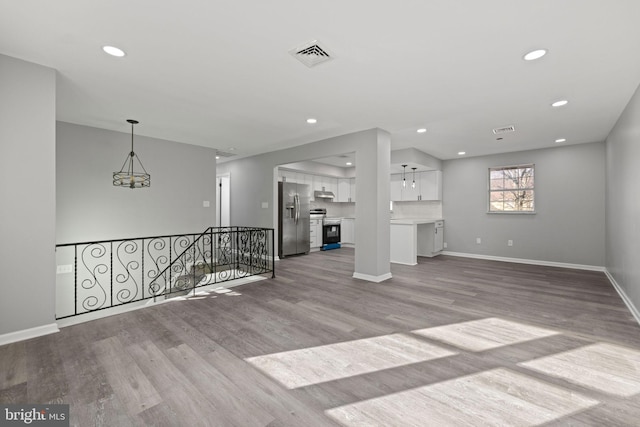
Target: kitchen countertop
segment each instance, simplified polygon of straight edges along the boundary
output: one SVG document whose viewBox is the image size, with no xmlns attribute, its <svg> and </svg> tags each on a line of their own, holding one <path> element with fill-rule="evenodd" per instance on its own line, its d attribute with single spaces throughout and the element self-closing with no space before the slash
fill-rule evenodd
<svg viewBox="0 0 640 427">
<path fill-rule="evenodd" d="M 438 221 L 443 221 L 443 218 L 400 218 L 396 219 L 390 219 L 391 224 L 404 225 L 410 225 L 425 224 L 434 223 Z"/>
</svg>

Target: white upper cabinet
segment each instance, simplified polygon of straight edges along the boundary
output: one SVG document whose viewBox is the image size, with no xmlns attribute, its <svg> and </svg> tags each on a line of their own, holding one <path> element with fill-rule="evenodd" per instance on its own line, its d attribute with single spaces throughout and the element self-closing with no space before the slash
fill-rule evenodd
<svg viewBox="0 0 640 427">
<path fill-rule="evenodd" d="M 415 173 L 412 171 L 406 173 L 406 186 L 402 188 L 402 201 L 418 201 L 420 194 L 420 172 Z M 415 184 L 413 183 L 415 178 Z"/>
<path fill-rule="evenodd" d="M 413 171 L 405 173 L 406 181 L 406 186 L 403 188 L 403 174 L 392 174 L 390 185 L 390 201 L 408 201 L 431 200 L 441 200 L 442 196 L 442 171 L 432 171 L 416 172 L 415 177 L 415 188 L 412 187 L 413 179 Z"/>
<path fill-rule="evenodd" d="M 314 175 L 310 175 L 312 178 L 312 199 L 313 201 L 314 197 L 313 193 L 316 191 L 322 191 L 323 184 L 321 176 Z"/>
<path fill-rule="evenodd" d="M 350 179 L 345 178 L 338 178 L 338 192 L 334 201 L 343 202 L 349 202 L 351 197 Z"/>
<path fill-rule="evenodd" d="M 324 191 L 333 192 L 336 196 L 338 192 L 338 180 L 337 178 L 327 177 L 326 176 L 321 178 L 323 178 L 323 183 Z"/>
<path fill-rule="evenodd" d="M 279 169 L 278 172 L 279 177 L 279 181 L 285 181 L 289 183 L 298 183 L 297 176 L 298 174 L 295 172 L 287 170 Z"/>
<path fill-rule="evenodd" d="M 338 191 L 334 200 L 334 201 L 341 202 L 355 202 L 355 178 L 337 178 Z"/>
<path fill-rule="evenodd" d="M 442 171 L 426 171 L 420 173 L 420 200 L 442 200 Z"/>
</svg>

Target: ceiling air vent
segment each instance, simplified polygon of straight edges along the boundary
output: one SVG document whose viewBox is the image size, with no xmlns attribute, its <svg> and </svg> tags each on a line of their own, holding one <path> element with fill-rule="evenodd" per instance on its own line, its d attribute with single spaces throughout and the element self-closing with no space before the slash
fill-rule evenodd
<svg viewBox="0 0 640 427">
<path fill-rule="evenodd" d="M 498 128 L 493 129 L 493 133 L 496 134 L 501 134 L 505 133 L 514 132 L 515 130 L 514 126 L 512 125 L 510 126 L 509 126 Z"/>
<path fill-rule="evenodd" d="M 328 51 L 323 47 L 320 44 L 317 40 L 315 40 L 291 50 L 288 52 L 293 56 L 308 67 L 312 67 L 326 61 L 330 60 L 332 58 Z"/>
<path fill-rule="evenodd" d="M 221 151 L 217 150 L 219 151 L 216 151 L 216 156 L 221 157 L 232 157 L 236 155 L 237 154 L 225 152 Z"/>
</svg>

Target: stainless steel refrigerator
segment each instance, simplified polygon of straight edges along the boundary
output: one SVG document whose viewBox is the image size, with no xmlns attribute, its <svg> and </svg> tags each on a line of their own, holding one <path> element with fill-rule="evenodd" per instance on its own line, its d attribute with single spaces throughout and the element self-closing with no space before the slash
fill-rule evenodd
<svg viewBox="0 0 640 427">
<path fill-rule="evenodd" d="M 310 200 L 311 190 L 310 185 L 284 182 L 278 182 L 279 190 L 278 194 L 279 206 L 279 228 L 278 232 L 279 240 L 278 256 L 282 258 L 290 255 L 301 254 L 307 254 L 310 250 Z"/>
</svg>

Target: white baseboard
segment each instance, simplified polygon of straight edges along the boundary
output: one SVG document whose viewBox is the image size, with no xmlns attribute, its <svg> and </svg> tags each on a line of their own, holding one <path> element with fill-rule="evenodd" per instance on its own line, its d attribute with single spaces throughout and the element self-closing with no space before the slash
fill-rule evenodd
<svg viewBox="0 0 640 427">
<path fill-rule="evenodd" d="M 402 262 L 398 261 L 390 260 L 391 263 L 403 265 L 412 266 L 418 265 L 418 263 L 412 263 Z"/>
<path fill-rule="evenodd" d="M 442 255 L 489 260 L 525 264 L 547 266 L 582 270 L 606 272 L 606 268 L 602 266 L 585 265 L 581 264 L 563 263 L 550 261 L 515 258 L 494 256 L 486 255 L 443 251 Z"/>
<path fill-rule="evenodd" d="M 44 325 L 32 328 L 9 333 L 0 335 L 0 346 L 12 343 L 30 339 L 50 334 L 60 332 L 56 323 L 52 323 L 50 324 Z"/>
<path fill-rule="evenodd" d="M 392 274 L 390 272 L 386 274 L 377 276 L 374 276 L 360 273 L 354 272 L 352 277 L 358 279 L 372 282 L 379 283 L 381 282 L 392 278 Z"/>
<path fill-rule="evenodd" d="M 618 293 L 629 310 L 638 324 L 640 324 L 640 313 L 631 300 L 626 294 L 622 287 L 619 285 L 609 271 L 605 269 L 605 273 L 607 277 L 613 286 Z"/>
</svg>

